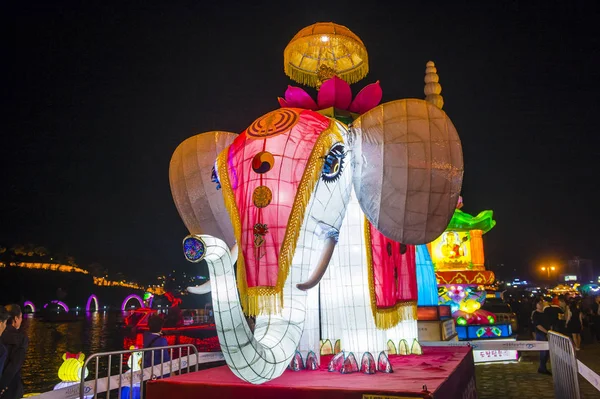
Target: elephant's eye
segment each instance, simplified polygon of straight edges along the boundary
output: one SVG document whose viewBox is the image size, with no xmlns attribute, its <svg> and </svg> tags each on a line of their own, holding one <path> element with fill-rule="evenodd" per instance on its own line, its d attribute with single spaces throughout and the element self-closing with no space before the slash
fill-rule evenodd
<svg viewBox="0 0 600 399">
<path fill-rule="evenodd" d="M 336 181 L 339 177 L 343 169 L 345 153 L 343 144 L 337 142 L 331 149 L 326 157 L 322 173 L 322 179 L 326 182 L 331 182 Z"/>
</svg>

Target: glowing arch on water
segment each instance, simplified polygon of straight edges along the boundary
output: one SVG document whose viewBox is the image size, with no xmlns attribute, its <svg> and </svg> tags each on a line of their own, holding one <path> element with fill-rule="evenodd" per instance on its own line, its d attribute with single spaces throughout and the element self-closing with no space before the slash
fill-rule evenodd
<svg viewBox="0 0 600 399">
<path fill-rule="evenodd" d="M 121 307 L 122 311 L 125 311 L 126 309 L 127 302 L 131 299 L 136 299 L 139 303 L 140 307 L 142 308 L 144 307 L 142 298 L 138 295 L 134 294 L 130 294 L 132 295 L 127 296 L 124 300 Z"/>
<path fill-rule="evenodd" d="M 66 311 L 64 312 L 69 312 L 69 308 L 64 302 L 56 300 L 54 300 L 47 303 L 45 304 L 43 308 L 46 309 L 49 304 L 55 304 L 61 307 Z"/>
<path fill-rule="evenodd" d="M 86 312 L 90 312 L 92 310 L 90 310 L 92 302 L 95 304 L 95 308 L 94 311 L 99 311 L 99 305 L 98 300 L 95 294 L 92 294 L 88 299 L 86 305 Z"/>
<path fill-rule="evenodd" d="M 25 301 L 24 304 L 24 311 L 28 306 L 31 310 L 31 313 L 35 313 L 36 311 L 35 305 L 30 301 Z"/>
</svg>

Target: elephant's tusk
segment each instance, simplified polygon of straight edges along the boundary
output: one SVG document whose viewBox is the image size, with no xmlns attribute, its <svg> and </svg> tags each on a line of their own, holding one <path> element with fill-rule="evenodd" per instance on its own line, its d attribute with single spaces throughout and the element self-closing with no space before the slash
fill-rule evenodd
<svg viewBox="0 0 600 399">
<path fill-rule="evenodd" d="M 237 242 L 231 247 L 230 251 L 231 255 L 231 258 L 237 260 L 238 256 L 238 247 Z"/>
<path fill-rule="evenodd" d="M 187 287 L 187 291 L 192 294 L 200 295 L 210 293 L 211 291 L 211 284 L 209 280 L 201 285 L 197 286 L 189 287 Z"/>
<path fill-rule="evenodd" d="M 305 291 L 314 287 L 319 283 L 326 271 L 334 251 L 338 239 L 337 235 L 327 237 L 325 243 L 319 262 L 314 271 L 307 281 L 303 283 L 297 284 L 297 288 L 301 290 Z"/>
</svg>

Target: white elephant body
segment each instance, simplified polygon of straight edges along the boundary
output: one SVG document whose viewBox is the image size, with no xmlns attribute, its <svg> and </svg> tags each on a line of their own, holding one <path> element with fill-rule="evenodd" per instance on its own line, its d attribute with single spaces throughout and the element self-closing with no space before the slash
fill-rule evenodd
<svg viewBox="0 0 600 399">
<path fill-rule="evenodd" d="M 365 219 L 388 239 L 397 243 L 420 244 L 433 240 L 445 229 L 455 207 L 462 179 L 462 157 L 457 133 L 444 112 L 423 100 L 399 100 L 378 106 L 355 120 L 352 127 L 309 110 L 284 108 L 262 116 L 239 136 L 221 132 L 204 133 L 187 140 L 176 150 L 171 163 L 170 177 L 173 194 L 179 212 L 191 234 L 204 242 L 204 257 L 209 267 L 214 315 L 222 351 L 231 370 L 239 377 L 252 383 L 263 383 L 281 375 L 298 349 L 306 358 L 311 351 L 319 355 L 319 338 L 341 339 L 343 350 L 355 353 L 358 362 L 363 352 L 378 353 L 385 350 L 388 341 L 416 338 L 416 323 L 397 314 L 384 330 L 377 327 L 373 312 L 366 251 Z M 250 331 L 245 316 L 256 315 L 255 330 Z M 238 257 L 232 257 L 229 248 L 236 242 Z M 214 164 L 212 183 L 207 183 Z M 320 281 L 320 296 L 316 288 Z"/>
<path fill-rule="evenodd" d="M 365 216 L 353 190 L 348 206 L 346 214 L 340 230 L 340 236 L 326 276 L 321 282 L 321 328 L 323 339 L 328 339 L 333 343 L 340 339 L 341 349 L 353 353 L 358 361 L 366 351 L 374 356 L 388 349 L 387 343 L 390 339 L 396 346 L 402 338 L 411 344 L 418 334 L 416 319 L 403 320 L 393 327 L 385 330 L 377 327 L 373 316 L 368 273 L 370 272 L 367 263 L 366 246 L 371 244 L 365 241 Z"/>
</svg>

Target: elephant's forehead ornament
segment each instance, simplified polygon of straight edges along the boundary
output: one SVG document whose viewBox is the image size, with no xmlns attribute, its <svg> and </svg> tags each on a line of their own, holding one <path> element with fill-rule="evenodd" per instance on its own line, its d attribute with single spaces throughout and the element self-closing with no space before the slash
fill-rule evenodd
<svg viewBox="0 0 600 399">
<path fill-rule="evenodd" d="M 299 113 L 291 109 L 281 109 L 270 112 L 254 121 L 248 128 L 246 131 L 247 138 L 256 139 L 264 139 L 288 132 L 299 122 Z"/>
<path fill-rule="evenodd" d="M 354 97 L 350 85 L 364 78 L 369 71 L 368 54 L 362 41 L 346 27 L 330 23 L 317 23 L 301 30 L 284 49 L 284 71 L 292 80 L 318 89 L 316 101 L 303 88 L 288 86 L 279 108 L 256 119 L 240 134 L 218 131 L 199 134 L 183 142 L 174 153 L 170 167 L 170 183 L 175 204 L 190 234 L 183 243 L 185 257 L 192 262 L 208 261 L 211 288 L 189 287 L 190 292 L 199 294 L 211 292 L 220 344 L 231 370 L 245 380 L 258 384 L 278 377 L 294 357 L 293 365 L 303 363 L 297 348 L 309 362 L 318 362 L 319 340 L 341 340 L 341 350 L 355 352 L 332 363 L 332 368 L 361 360 L 370 373 L 373 357 L 369 352 L 380 353 L 377 369 L 391 370 L 385 354 L 394 352 L 397 345 L 406 354 L 407 343 L 418 337 L 415 320 L 417 293 L 415 245 L 430 243 L 446 229 L 458 201 L 463 171 L 462 150 L 457 131 L 444 111 L 439 78 L 433 61 L 426 64 L 425 99 L 403 99 L 381 104 L 382 91 L 378 81 L 367 85 Z M 257 336 L 252 335 L 243 315 L 264 316 L 256 319 Z M 311 304 L 318 303 L 321 318 L 308 317 Z M 308 327 L 309 335 L 302 335 L 306 323 L 322 323 Z M 420 352 L 416 340 L 412 352 Z M 321 290 L 310 290 L 321 282 Z M 372 312 L 355 311 L 352 306 Z"/>
</svg>

